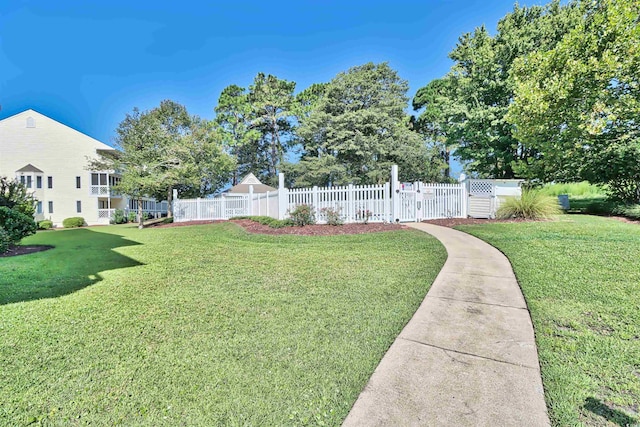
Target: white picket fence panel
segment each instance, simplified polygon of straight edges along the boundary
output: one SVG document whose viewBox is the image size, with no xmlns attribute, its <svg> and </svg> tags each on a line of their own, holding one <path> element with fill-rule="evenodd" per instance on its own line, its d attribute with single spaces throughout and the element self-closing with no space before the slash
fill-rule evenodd
<svg viewBox="0 0 640 427">
<path fill-rule="evenodd" d="M 420 188 L 421 202 L 417 204 L 418 208 L 417 216 L 418 220 L 446 218 L 465 218 L 467 215 L 467 193 L 464 184 L 421 184 Z"/>
<path fill-rule="evenodd" d="M 238 197 L 220 197 L 209 199 L 202 198 L 196 199 L 182 199 L 174 200 L 174 222 L 181 222 L 199 220 L 226 220 L 235 216 L 244 216 L 249 215 L 249 196 L 240 196 Z"/>
<path fill-rule="evenodd" d="M 391 220 L 391 204 L 390 187 L 387 183 L 380 185 L 317 187 L 293 189 L 288 189 L 288 199 L 287 208 L 288 212 L 303 204 L 310 205 L 314 208 L 317 223 L 326 223 L 327 219 L 326 210 L 331 209 L 337 212 L 345 223 L 362 222 L 386 222 Z"/>
</svg>

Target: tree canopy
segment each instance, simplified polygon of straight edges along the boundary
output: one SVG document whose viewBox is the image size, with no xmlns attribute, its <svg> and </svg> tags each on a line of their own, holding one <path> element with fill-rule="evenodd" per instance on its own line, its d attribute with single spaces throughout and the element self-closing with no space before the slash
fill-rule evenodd
<svg viewBox="0 0 640 427">
<path fill-rule="evenodd" d="M 299 97 L 307 102 L 308 110 L 299 116 L 298 140 L 302 146 L 302 155 L 299 162 L 288 167 L 298 185 L 339 185 L 349 183 L 360 184 L 381 183 L 388 179 L 391 164 L 399 164 L 403 179 L 410 180 L 418 179 L 428 175 L 429 153 L 421 137 L 409 128 L 409 118 L 406 113 L 408 84 L 386 63 L 377 64 L 369 63 L 340 73 L 326 85 L 314 87 Z"/>
<path fill-rule="evenodd" d="M 248 89 L 232 84 L 224 89 L 215 108 L 217 122 L 222 130 L 224 140 L 229 148 L 229 152 L 237 158 L 239 167 L 233 181 L 234 185 L 242 175 L 252 172 L 262 180 L 272 184 L 276 183 L 278 172 L 287 152 L 294 142 L 295 110 L 296 110 L 294 93 L 295 83 L 259 72 Z"/>
<path fill-rule="evenodd" d="M 546 6 L 521 7 L 516 5 L 513 11 L 499 21 L 496 35 L 492 37 L 484 26 L 461 36 L 456 47 L 449 56 L 455 62 L 449 73 L 418 90 L 413 102 L 414 110 L 421 112 L 416 120 L 416 128 L 428 138 L 444 147 L 445 151 L 454 150 L 455 156 L 465 163 L 468 171 L 484 177 L 501 178 L 512 178 L 520 176 L 518 166 L 536 155 L 535 150 L 519 141 L 514 134 L 515 127 L 504 118 L 514 97 L 515 85 L 510 73 L 515 59 L 530 52 L 545 51 L 553 48 L 580 19 L 575 2 L 561 6 L 557 0 Z"/>
<path fill-rule="evenodd" d="M 640 3 L 632 0 L 601 0 L 594 2 L 583 2 L 580 8 L 582 19 L 553 50 L 535 52 L 517 59 L 514 67 L 515 85 L 515 98 L 507 119 L 516 127 L 516 137 L 537 151 L 538 155 L 527 163 L 530 176 L 544 180 L 582 178 L 592 182 L 608 184 L 614 196 L 628 202 L 640 203 L 640 26 L 638 22 Z"/>
</svg>

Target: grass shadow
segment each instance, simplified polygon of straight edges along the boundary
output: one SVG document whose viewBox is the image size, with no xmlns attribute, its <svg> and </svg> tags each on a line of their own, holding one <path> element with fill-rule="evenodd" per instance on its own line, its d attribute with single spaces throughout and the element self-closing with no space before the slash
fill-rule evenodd
<svg viewBox="0 0 640 427">
<path fill-rule="evenodd" d="M 621 411 L 611 408 L 597 399 L 592 397 L 590 397 L 585 400 L 584 408 L 597 415 L 604 418 L 608 421 L 623 426 L 628 426 L 637 425 L 640 421 L 628 415 Z"/>
<path fill-rule="evenodd" d="M 112 249 L 126 246 L 139 245 L 140 243 L 128 240 L 118 235 L 93 231 L 89 229 L 75 229 L 56 232 L 40 233 L 30 239 L 29 244 L 53 245 L 54 249 L 32 254 L 0 259 L 0 305 L 46 298 L 54 298 L 72 293 L 102 280 L 99 272 L 142 265 L 142 263 L 118 253 Z"/>
</svg>

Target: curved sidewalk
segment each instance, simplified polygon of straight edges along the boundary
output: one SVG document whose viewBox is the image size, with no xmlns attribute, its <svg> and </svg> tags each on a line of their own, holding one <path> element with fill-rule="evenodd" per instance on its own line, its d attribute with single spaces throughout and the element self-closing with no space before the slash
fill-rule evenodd
<svg viewBox="0 0 640 427">
<path fill-rule="evenodd" d="M 501 252 L 477 238 L 453 229 L 422 223 L 408 225 L 433 235 L 446 247 L 448 258 L 421 305 L 385 355 L 351 410 L 342 426 L 549 426 L 545 404 L 533 329 L 529 313 L 509 261 Z"/>
</svg>

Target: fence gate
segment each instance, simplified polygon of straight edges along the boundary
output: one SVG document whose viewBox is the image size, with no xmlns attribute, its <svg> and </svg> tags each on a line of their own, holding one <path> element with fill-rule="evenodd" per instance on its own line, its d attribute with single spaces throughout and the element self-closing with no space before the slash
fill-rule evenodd
<svg viewBox="0 0 640 427">
<path fill-rule="evenodd" d="M 419 194 L 415 188 L 410 190 L 399 190 L 398 194 L 399 198 L 399 218 L 400 222 L 412 222 L 417 220 L 417 210 L 418 196 Z"/>
<path fill-rule="evenodd" d="M 494 215 L 495 195 L 495 183 L 490 180 L 477 180 L 473 179 L 469 181 L 469 192 L 468 213 L 471 218 L 490 218 Z"/>
</svg>

